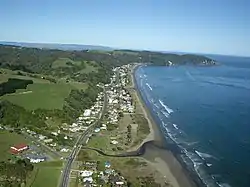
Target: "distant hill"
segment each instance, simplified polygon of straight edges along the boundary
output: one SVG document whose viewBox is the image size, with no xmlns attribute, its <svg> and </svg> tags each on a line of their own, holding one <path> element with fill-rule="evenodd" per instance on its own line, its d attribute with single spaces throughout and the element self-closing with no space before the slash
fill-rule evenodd
<svg viewBox="0 0 250 187">
<path fill-rule="evenodd" d="M 47 43 L 35 43 L 17 42 L 12 42 L 0 41 L 0 44 L 5 45 L 12 45 L 16 46 L 32 48 L 49 49 L 67 50 L 71 51 L 74 50 L 78 51 L 85 50 L 93 50 L 110 51 L 115 49 L 110 48 L 110 47 L 94 45 L 89 45 L 71 44 L 65 44 Z"/>
</svg>

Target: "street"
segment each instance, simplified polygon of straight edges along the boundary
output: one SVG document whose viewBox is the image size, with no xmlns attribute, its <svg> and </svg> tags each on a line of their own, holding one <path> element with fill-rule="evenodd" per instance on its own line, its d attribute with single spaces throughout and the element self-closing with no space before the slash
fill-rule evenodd
<svg viewBox="0 0 250 187">
<path fill-rule="evenodd" d="M 98 123 L 102 118 L 105 112 L 107 100 L 106 91 L 104 87 L 104 100 L 102 110 L 99 115 L 97 120 L 87 128 L 87 130 L 81 135 L 80 136 L 77 140 L 74 146 L 72 151 L 67 159 L 66 164 L 65 162 L 65 167 L 64 167 L 61 179 L 60 187 L 68 187 L 69 182 L 69 178 L 71 169 L 71 166 L 77 155 L 81 149 L 82 144 L 84 141 L 85 143 L 87 139 L 89 134 L 90 134 Z"/>
</svg>

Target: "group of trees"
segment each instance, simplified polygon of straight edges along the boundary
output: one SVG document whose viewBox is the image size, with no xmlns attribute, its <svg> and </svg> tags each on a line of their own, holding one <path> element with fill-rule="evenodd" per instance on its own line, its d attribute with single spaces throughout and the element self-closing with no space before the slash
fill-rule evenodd
<svg viewBox="0 0 250 187">
<path fill-rule="evenodd" d="M 29 173 L 33 171 L 34 167 L 27 158 L 23 160 L 21 158 L 19 161 L 18 159 L 15 163 L 9 162 L 3 162 L 5 161 L 0 162 L 0 186 L 3 187 L 11 187 L 16 186 L 14 187 L 19 187 L 23 184 L 26 184 L 26 180 Z"/>
<path fill-rule="evenodd" d="M 96 99 L 99 92 L 100 92 L 100 88 L 93 84 L 89 84 L 88 88 L 85 90 L 78 90 L 74 89 L 70 92 L 69 96 L 65 99 L 65 103 L 63 107 L 63 111 L 66 117 L 67 115 L 68 117 L 68 121 L 74 121 L 79 115 L 83 113 L 85 109 L 87 109 L 93 105 Z"/>
<path fill-rule="evenodd" d="M 2 125 L 10 126 L 14 128 L 16 128 L 29 127 L 31 130 L 40 129 L 40 130 L 46 128 L 47 126 L 44 122 L 44 120 L 39 117 L 39 113 L 29 111 L 24 109 L 24 108 L 13 104 L 8 101 L 1 101 L 0 104 L 0 120 Z"/>
<path fill-rule="evenodd" d="M 13 93 L 18 89 L 24 89 L 26 88 L 28 84 L 33 84 L 33 81 L 31 80 L 26 80 L 13 78 L 9 78 L 8 81 L 0 84 L 0 96 L 2 96 L 9 93 Z"/>
</svg>

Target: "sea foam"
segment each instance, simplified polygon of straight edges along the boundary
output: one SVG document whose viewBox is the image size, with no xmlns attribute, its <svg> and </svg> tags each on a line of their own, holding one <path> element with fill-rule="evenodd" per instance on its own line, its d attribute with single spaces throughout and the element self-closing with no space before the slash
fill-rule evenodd
<svg viewBox="0 0 250 187">
<path fill-rule="evenodd" d="M 159 101 L 160 103 L 169 114 L 173 112 L 173 110 L 167 106 L 160 100 Z"/>
<path fill-rule="evenodd" d="M 195 149 L 195 153 L 198 155 L 204 160 L 207 158 L 215 158 L 215 157 L 207 153 L 203 153 L 196 150 Z"/>
<path fill-rule="evenodd" d="M 177 125 L 175 124 L 173 124 L 174 128 L 178 130 L 179 129 Z"/>
<path fill-rule="evenodd" d="M 169 118 L 169 113 L 165 112 L 166 111 L 161 111 L 163 115 L 167 118 Z"/>
<path fill-rule="evenodd" d="M 146 84 L 151 91 L 153 90 L 151 86 L 147 83 Z"/>
</svg>

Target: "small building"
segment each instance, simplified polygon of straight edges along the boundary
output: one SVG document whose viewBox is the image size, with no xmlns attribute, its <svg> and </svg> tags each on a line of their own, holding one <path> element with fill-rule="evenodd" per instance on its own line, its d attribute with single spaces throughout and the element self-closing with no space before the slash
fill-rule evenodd
<svg viewBox="0 0 250 187">
<path fill-rule="evenodd" d="M 118 141 L 114 140 L 110 142 L 115 145 L 118 144 Z"/>
<path fill-rule="evenodd" d="M 117 180 L 116 185 L 124 185 L 124 182 L 122 181 L 118 181 Z"/>
<path fill-rule="evenodd" d="M 93 172 L 92 171 L 84 170 L 82 171 L 80 171 L 80 175 L 83 177 L 88 177 L 92 176 Z"/>
<path fill-rule="evenodd" d="M 83 178 L 83 182 L 85 183 L 86 182 L 92 183 L 93 182 L 93 178 L 91 177 L 85 177 L 87 178 Z"/>
<path fill-rule="evenodd" d="M 107 130 L 107 127 L 102 127 L 99 129 L 103 130 Z"/>
<path fill-rule="evenodd" d="M 29 149 L 28 145 L 26 144 L 17 144 L 17 145 L 10 147 L 10 149 L 11 153 L 16 154 L 17 154 Z"/>
<path fill-rule="evenodd" d="M 106 161 L 104 165 L 105 165 L 105 168 L 110 168 L 111 166 L 110 162 Z"/>
<path fill-rule="evenodd" d="M 91 110 L 89 109 L 87 109 L 85 110 L 83 115 L 86 117 L 91 115 Z"/>
<path fill-rule="evenodd" d="M 93 131 L 96 133 L 100 132 L 100 128 L 97 128 Z"/>
<path fill-rule="evenodd" d="M 46 161 L 46 157 L 41 157 L 43 156 L 39 157 L 40 156 L 32 158 L 27 158 L 29 159 L 31 163 L 38 163 Z"/>
<path fill-rule="evenodd" d="M 53 142 L 53 139 L 46 139 L 45 138 L 44 143 L 49 143 Z"/>
<path fill-rule="evenodd" d="M 59 151 L 62 152 L 69 152 L 70 150 L 66 148 L 63 148 Z"/>
</svg>

